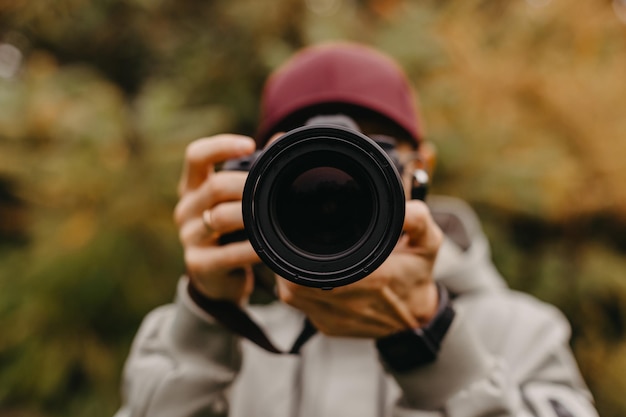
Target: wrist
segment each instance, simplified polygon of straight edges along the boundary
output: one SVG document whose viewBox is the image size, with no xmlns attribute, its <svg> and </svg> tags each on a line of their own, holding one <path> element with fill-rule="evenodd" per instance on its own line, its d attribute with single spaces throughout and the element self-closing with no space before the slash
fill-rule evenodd
<svg viewBox="0 0 626 417">
<path fill-rule="evenodd" d="M 407 372 L 418 367 L 434 362 L 438 355 L 441 344 L 453 320 L 455 313 L 452 307 L 448 291 L 442 284 L 436 284 L 438 302 L 435 313 L 426 324 L 420 327 L 393 334 L 376 340 L 376 346 L 382 359 L 394 372 Z"/>
<path fill-rule="evenodd" d="M 223 309 L 225 305 L 232 305 L 236 306 L 237 304 L 228 299 L 215 297 L 206 294 L 206 292 L 202 290 L 200 286 L 191 279 L 189 279 L 187 286 L 187 294 L 194 303 L 194 304 L 200 308 L 206 313 L 212 316 L 216 316 L 216 313 Z"/>
<path fill-rule="evenodd" d="M 209 279 L 201 279 L 187 272 L 189 280 L 189 285 L 195 296 L 205 298 L 211 301 L 220 302 L 228 302 L 240 306 L 245 305 L 245 287 L 246 273 L 243 268 L 233 270 L 228 272 L 228 279 L 231 285 L 226 285 L 226 281 L 220 277 L 213 277 Z"/>
</svg>

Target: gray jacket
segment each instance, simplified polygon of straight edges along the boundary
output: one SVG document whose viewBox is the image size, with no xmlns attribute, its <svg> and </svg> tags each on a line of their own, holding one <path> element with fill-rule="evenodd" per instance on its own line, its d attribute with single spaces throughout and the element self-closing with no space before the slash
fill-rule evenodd
<svg viewBox="0 0 626 417">
<path fill-rule="evenodd" d="M 591 397 L 580 375 L 569 346 L 570 328 L 560 311 L 529 296 L 508 289 L 491 262 L 488 243 L 473 212 L 463 203 L 454 199 L 432 196 L 429 201 L 433 215 L 446 234 L 435 268 L 435 277 L 455 295 L 454 304 L 457 315 L 443 342 L 438 360 L 409 373 L 394 374 L 381 365 L 373 340 L 328 337 L 318 333 L 304 345 L 300 355 L 278 355 L 269 353 L 224 329 L 195 305 L 186 292 L 186 278 L 180 279 L 176 302 L 156 309 L 146 317 L 135 339 L 124 370 L 123 404 L 115 417 L 267 416 L 276 417 L 314 417 L 449 416 L 453 417 L 504 416 L 597 417 Z M 303 317 L 299 311 L 279 302 L 249 307 L 248 311 L 279 348 L 288 349 L 301 330 Z"/>
</svg>

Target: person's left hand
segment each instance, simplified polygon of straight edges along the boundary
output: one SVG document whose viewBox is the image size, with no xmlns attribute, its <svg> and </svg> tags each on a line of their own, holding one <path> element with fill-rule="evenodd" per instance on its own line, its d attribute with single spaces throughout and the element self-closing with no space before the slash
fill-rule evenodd
<svg viewBox="0 0 626 417">
<path fill-rule="evenodd" d="M 358 282 L 329 290 L 301 286 L 281 278 L 277 279 L 278 294 L 282 301 L 304 312 L 315 327 L 322 333 L 332 336 L 379 338 L 405 329 L 421 327 L 430 321 L 437 311 L 438 303 L 438 293 L 433 278 L 433 267 L 443 236 L 442 232 L 433 220 L 427 207 L 422 201 L 412 200 L 407 202 L 405 219 L 403 228 L 404 232 L 393 252 L 377 270 Z"/>
</svg>

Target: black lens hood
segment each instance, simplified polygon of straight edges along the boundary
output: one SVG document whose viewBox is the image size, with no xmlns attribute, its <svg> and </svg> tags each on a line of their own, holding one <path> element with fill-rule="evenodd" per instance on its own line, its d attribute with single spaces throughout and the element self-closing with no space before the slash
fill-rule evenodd
<svg viewBox="0 0 626 417">
<path fill-rule="evenodd" d="M 357 131 L 333 125 L 303 126 L 288 132 L 266 148 L 251 166 L 244 189 L 242 207 L 245 229 L 252 246 L 264 263 L 280 276 L 293 282 L 310 287 L 331 288 L 350 284 L 368 275 L 381 265 L 394 248 L 401 234 L 405 212 L 405 196 L 401 180 L 392 160 L 382 148 L 369 138 Z M 281 228 L 281 219 L 277 218 L 277 185 L 284 181 L 283 176 L 308 157 L 312 154 L 323 156 L 319 164 L 324 165 L 329 160 L 349 160 L 351 166 L 357 166 L 364 186 L 371 193 L 368 210 L 372 215 L 365 233 L 350 247 L 335 253 L 311 253 L 293 244 Z"/>
</svg>

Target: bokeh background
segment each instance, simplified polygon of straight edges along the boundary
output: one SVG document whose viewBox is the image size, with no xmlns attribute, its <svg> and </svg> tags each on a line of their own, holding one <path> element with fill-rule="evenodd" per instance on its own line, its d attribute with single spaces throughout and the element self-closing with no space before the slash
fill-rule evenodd
<svg viewBox="0 0 626 417">
<path fill-rule="evenodd" d="M 626 416 L 626 163 L 626 0 L 271 0 L 60 0 L 50 1 L 0 0 L 0 415 L 14 417 L 111 416 L 119 404 L 119 376 L 133 336 L 143 316 L 153 307 L 171 301 L 177 279 L 182 270 L 181 251 L 171 217 L 184 148 L 192 139 L 225 131 L 250 134 L 255 130 L 261 84 L 268 73 L 299 47 L 331 39 L 357 40 L 380 48 L 401 61 L 418 89 L 428 136 L 437 146 L 440 160 L 432 192 L 456 195 L 469 201 L 477 210 L 492 241 L 494 260 L 512 287 L 526 291 L 558 306 L 573 323 L 572 346 L 603 416 Z"/>
</svg>

